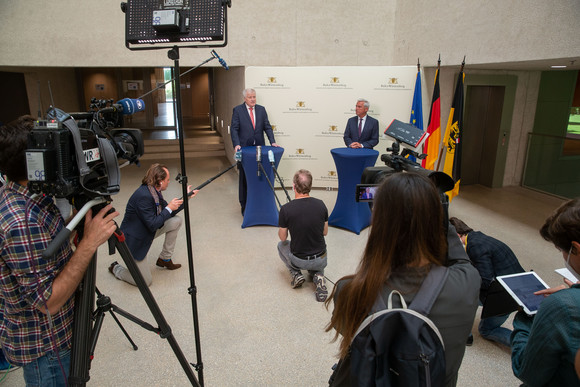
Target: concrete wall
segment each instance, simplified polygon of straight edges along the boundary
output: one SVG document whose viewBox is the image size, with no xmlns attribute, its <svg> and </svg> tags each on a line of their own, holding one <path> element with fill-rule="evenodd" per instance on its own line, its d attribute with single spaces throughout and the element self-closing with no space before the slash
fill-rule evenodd
<svg viewBox="0 0 580 387">
<path fill-rule="evenodd" d="M 580 53 L 579 37 L 580 33 L 580 2 L 576 0 L 558 0 L 554 1 L 534 0 L 523 1 L 515 0 L 494 0 L 488 1 L 470 0 L 454 1 L 444 0 L 408 1 L 397 1 L 394 33 L 395 45 L 395 53 L 392 64 L 399 65 L 414 63 L 418 57 L 427 65 L 426 60 L 436 61 L 437 56 L 441 54 L 442 65 L 459 64 L 465 54 L 468 64 L 476 64 L 526 61 L 553 58 L 577 57 Z"/>
<path fill-rule="evenodd" d="M 444 66 L 458 64 L 465 54 L 469 65 L 579 56 L 580 4 L 577 0 L 527 0 L 493 0 L 489 2 L 474 0 L 453 1 L 387 0 L 366 0 L 354 2 L 346 0 L 255 0 L 251 1 L 233 0 L 228 13 L 229 41 L 227 47 L 218 50 L 231 66 L 268 65 L 295 66 L 324 65 L 413 65 L 419 57 L 427 66 L 430 59 L 434 65 L 439 52 Z M 0 4 L 0 65 L 87 67 L 100 66 L 123 67 L 164 66 L 171 65 L 166 50 L 146 51 L 130 51 L 125 46 L 125 15 L 120 11 L 120 0 L 102 0 L 94 2 L 71 0 L 48 1 L 40 0 L 3 0 Z M 193 66 L 210 56 L 209 49 L 182 49 L 181 66 Z"/>
</svg>

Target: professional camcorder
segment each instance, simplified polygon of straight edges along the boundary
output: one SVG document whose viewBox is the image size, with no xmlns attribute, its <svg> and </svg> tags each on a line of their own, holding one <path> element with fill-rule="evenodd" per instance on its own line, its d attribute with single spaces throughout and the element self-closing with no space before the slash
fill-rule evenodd
<svg viewBox="0 0 580 387">
<path fill-rule="evenodd" d="M 401 142 L 414 149 L 418 149 L 425 139 L 425 132 L 412 125 L 394 119 L 386 130 L 385 134 L 395 139 L 391 147 L 386 149 L 389 153 L 381 155 L 381 160 L 387 166 L 379 167 L 367 167 L 363 172 L 361 179 L 361 184 L 357 185 L 356 201 L 373 201 L 373 197 L 368 193 L 373 191 L 367 187 L 377 187 L 388 176 L 394 173 L 401 172 L 414 172 L 430 178 L 438 189 L 442 197 L 443 204 L 448 201 L 443 197 L 447 191 L 453 189 L 454 185 L 453 179 L 444 172 L 433 171 L 422 168 L 420 164 L 407 156 L 412 156 L 416 159 L 420 160 L 428 156 L 405 147 L 401 150 Z"/>
<path fill-rule="evenodd" d="M 78 113 L 66 113 L 59 109 L 51 107 L 45 120 L 38 120 L 28 136 L 28 147 L 26 157 L 29 190 L 34 193 L 42 193 L 59 198 L 70 198 L 77 196 L 89 199 L 118 193 L 120 186 L 119 158 L 129 163 L 139 164 L 139 157 L 145 153 L 141 129 L 121 128 L 123 120 L 121 116 L 144 110 L 143 100 L 124 99 L 116 103 L 111 100 L 97 100 L 93 98 L 88 112 Z"/>
</svg>

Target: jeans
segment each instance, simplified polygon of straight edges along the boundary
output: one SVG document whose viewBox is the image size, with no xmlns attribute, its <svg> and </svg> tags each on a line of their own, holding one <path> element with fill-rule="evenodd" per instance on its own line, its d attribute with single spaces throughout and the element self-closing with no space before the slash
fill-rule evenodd
<svg viewBox="0 0 580 387">
<path fill-rule="evenodd" d="M 290 249 L 290 240 L 278 242 L 278 251 L 281 259 L 287 267 L 293 276 L 300 273 L 301 269 L 308 270 L 309 274 L 313 276 L 317 273 L 324 277 L 324 269 L 327 265 L 327 256 L 326 254 L 322 257 L 310 260 L 301 259 L 293 255 Z"/>
<path fill-rule="evenodd" d="M 510 336 L 512 331 L 509 329 L 500 326 L 509 318 L 509 314 L 505 315 L 497 316 L 482 319 L 480 323 L 478 328 L 480 333 L 483 338 L 494 341 L 507 346 L 510 347 Z"/>
<path fill-rule="evenodd" d="M 66 386 L 68 377 L 69 376 L 71 355 L 70 350 L 63 350 L 58 352 L 58 357 L 55 352 L 49 352 L 43 356 L 23 366 L 23 374 L 27 387 L 57 387 Z"/>
</svg>

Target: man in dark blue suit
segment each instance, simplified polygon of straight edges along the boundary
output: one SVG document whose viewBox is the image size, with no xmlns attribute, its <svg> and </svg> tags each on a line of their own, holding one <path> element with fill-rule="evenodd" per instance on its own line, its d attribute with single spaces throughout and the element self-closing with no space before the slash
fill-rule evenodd
<svg viewBox="0 0 580 387">
<path fill-rule="evenodd" d="M 371 149 L 378 144 L 379 138 L 379 124 L 377 120 L 367 115 L 370 104 L 366 99 L 361 98 L 357 100 L 356 107 L 356 116 L 349 119 L 347 123 L 344 135 L 344 141 L 346 146 L 352 148 L 366 148 Z"/>
<path fill-rule="evenodd" d="M 165 165 L 156 163 L 150 167 L 142 181 L 142 185 L 133 193 L 128 202 L 123 220 L 120 228 L 125 235 L 127 245 L 148 287 L 152 282 L 151 270 L 146 258 L 153 241 L 157 237 L 164 235 L 165 239 L 162 250 L 156 263 L 158 267 L 174 270 L 180 268 L 182 264 L 174 264 L 171 258 L 173 254 L 178 233 L 182 223 L 182 219 L 176 215 L 183 207 L 183 199 L 174 198 L 168 204 L 161 194 L 167 189 L 170 179 L 169 171 Z M 109 270 L 116 278 L 131 284 L 137 285 L 129 271 L 115 261 L 110 265 Z M 195 190 L 189 197 L 195 196 L 199 190 Z M 191 192 L 191 186 L 188 186 L 188 192 Z"/>
<path fill-rule="evenodd" d="M 251 146 L 265 146 L 264 131 L 268 137 L 270 144 L 275 147 L 278 146 L 275 141 L 272 128 L 269 122 L 266 110 L 263 106 L 256 104 L 256 91 L 250 88 L 243 91 L 244 103 L 235 107 L 234 106 L 230 130 L 235 153 L 242 147 Z M 243 213 L 245 209 L 247 185 L 246 187 L 245 174 L 240 164 L 238 164 L 239 176 L 239 199 Z"/>
</svg>

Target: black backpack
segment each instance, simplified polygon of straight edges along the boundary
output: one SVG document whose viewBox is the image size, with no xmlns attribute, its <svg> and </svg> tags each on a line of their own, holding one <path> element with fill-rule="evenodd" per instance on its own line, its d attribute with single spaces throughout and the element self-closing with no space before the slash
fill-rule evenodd
<svg viewBox="0 0 580 387">
<path fill-rule="evenodd" d="M 333 367 L 334 371 L 329 381 L 329 386 L 403 386 L 407 387 L 420 386 L 443 386 L 445 379 L 445 357 L 444 344 L 438 329 L 432 321 L 427 317 L 444 284 L 448 274 L 448 268 L 440 266 L 433 266 L 408 309 L 399 291 L 393 290 L 389 296 L 387 308 L 379 295 L 373 309 L 374 313 L 367 317 L 360 325 L 352 341 L 348 355 Z M 392 308 L 392 299 L 395 294 L 399 297 L 402 308 Z"/>
</svg>

